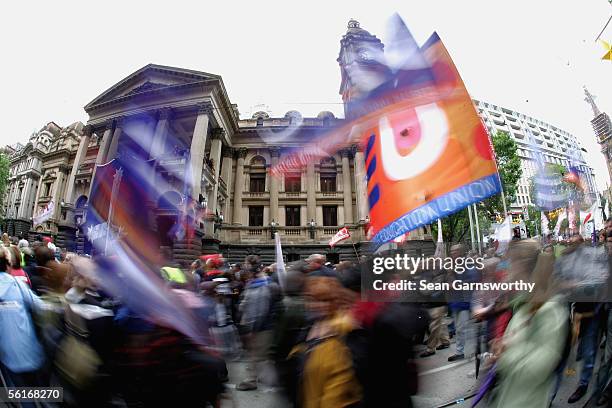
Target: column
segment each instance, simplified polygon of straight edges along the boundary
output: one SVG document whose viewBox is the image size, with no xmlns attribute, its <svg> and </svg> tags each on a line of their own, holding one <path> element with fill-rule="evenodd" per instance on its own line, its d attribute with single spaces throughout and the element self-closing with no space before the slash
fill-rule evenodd
<svg viewBox="0 0 612 408">
<path fill-rule="evenodd" d="M 307 176 L 306 180 L 307 196 L 307 222 L 309 222 L 315 218 L 316 204 L 315 176 L 314 161 L 307 164 Z"/>
<path fill-rule="evenodd" d="M 106 162 L 106 158 L 110 145 L 112 137 L 113 131 L 114 121 L 110 120 L 106 122 L 106 128 L 102 137 L 102 141 L 101 141 L 96 159 L 96 165 L 102 164 Z M 92 179 L 93 181 L 93 174 Z"/>
<path fill-rule="evenodd" d="M 115 122 L 115 127 L 106 156 L 104 162 L 108 162 L 114 159 L 117 155 L 119 143 L 122 132 L 122 126 L 123 118 L 117 118 Z"/>
<path fill-rule="evenodd" d="M 213 175 L 214 183 L 212 187 L 211 194 L 208 198 L 209 209 L 215 216 L 218 212 L 217 204 L 218 196 L 221 161 L 222 141 L 224 133 L 224 129 L 214 129 L 211 136 L 211 148 L 209 157 L 213 164 Z M 213 232 L 213 223 L 206 223 L 207 233 L 212 234 Z"/>
<path fill-rule="evenodd" d="M 209 116 L 212 112 L 212 105 L 208 104 L 201 104 L 198 108 L 197 116 L 191 141 L 190 154 L 191 167 L 189 176 L 192 184 L 192 197 L 197 200 L 199 196 L 202 192 L 201 188 L 202 182 L 202 172 L 205 153 L 206 139 L 208 134 Z"/>
<path fill-rule="evenodd" d="M 355 151 L 354 160 L 354 168 L 356 192 L 356 204 L 358 216 L 355 221 L 364 222 L 368 214 L 367 189 L 367 185 L 365 175 L 365 159 L 362 146 L 360 145 L 356 145 L 354 151 Z"/>
<path fill-rule="evenodd" d="M 62 188 L 64 182 L 65 174 L 61 166 L 57 171 L 58 174 L 55 182 L 53 191 L 52 196 L 52 200 L 54 204 L 54 211 L 50 216 L 55 220 L 59 219 L 56 215 L 62 211 L 60 209 L 61 205 L 61 199 L 60 195 Z"/>
<path fill-rule="evenodd" d="M 28 177 L 25 184 L 24 190 L 22 194 L 19 215 L 20 218 L 25 218 L 29 219 L 32 216 L 31 211 L 31 207 L 33 199 L 32 198 L 33 178 Z"/>
<path fill-rule="evenodd" d="M 169 108 L 164 108 L 159 110 L 157 116 L 157 123 L 154 130 L 153 139 L 150 152 L 150 158 L 157 158 L 164 154 L 166 141 L 172 110 Z"/>
<path fill-rule="evenodd" d="M 241 224 L 242 206 L 242 196 L 244 185 L 245 176 L 244 175 L 244 165 L 247 152 L 247 148 L 240 148 L 237 152 L 237 162 L 235 179 L 234 190 L 234 203 L 232 220 L 233 224 Z"/>
<path fill-rule="evenodd" d="M 269 207 L 270 209 L 270 213 L 269 217 L 276 222 L 279 222 L 278 205 L 279 177 L 280 176 L 270 173 L 270 203 Z M 280 154 L 280 150 L 278 147 L 270 148 L 271 162 L 271 167 L 273 168 L 278 165 L 279 158 Z"/>
<path fill-rule="evenodd" d="M 352 208 L 352 191 L 351 186 L 350 165 L 349 161 L 350 155 L 350 149 L 344 149 L 340 151 L 342 159 L 343 187 L 344 211 L 344 224 L 349 224 L 353 223 Z"/>
<path fill-rule="evenodd" d="M 221 172 L 221 177 L 224 181 L 226 185 L 227 193 L 227 198 L 224 205 L 223 211 L 224 219 L 224 223 L 231 223 L 231 211 L 230 188 L 232 180 L 232 175 L 233 157 L 234 151 L 232 148 L 224 146 L 222 149 L 222 154 L 223 158 Z"/>
<path fill-rule="evenodd" d="M 73 204 L 73 198 L 76 177 L 78 169 L 83 162 L 86 156 L 92 132 L 92 129 L 90 125 L 84 127 L 80 142 L 75 158 L 71 171 L 64 200 L 66 204 Z"/>
</svg>

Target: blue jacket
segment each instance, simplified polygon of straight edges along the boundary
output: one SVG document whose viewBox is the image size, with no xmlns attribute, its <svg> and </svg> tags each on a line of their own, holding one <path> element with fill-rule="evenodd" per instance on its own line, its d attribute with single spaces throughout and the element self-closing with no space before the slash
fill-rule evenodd
<svg viewBox="0 0 612 408">
<path fill-rule="evenodd" d="M 31 310 L 41 310 L 44 304 L 42 300 L 32 292 L 23 282 L 19 282 L 6 272 L 0 272 L 0 361 L 10 370 L 16 373 L 29 372 L 37 370 L 44 364 L 44 353 L 42 347 L 37 338 L 31 315 Z"/>
</svg>

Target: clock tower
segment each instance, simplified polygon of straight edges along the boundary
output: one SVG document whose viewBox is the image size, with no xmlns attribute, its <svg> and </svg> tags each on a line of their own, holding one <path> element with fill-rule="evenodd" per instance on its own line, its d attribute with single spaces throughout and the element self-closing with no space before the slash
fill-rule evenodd
<svg viewBox="0 0 612 408">
<path fill-rule="evenodd" d="M 392 74 L 384 62 L 383 53 L 384 46 L 380 39 L 361 28 L 358 21 L 352 19 L 348 22 L 347 31 L 340 41 L 340 52 L 337 60 L 341 70 L 341 83 L 339 92 L 343 99 L 346 118 L 351 118 L 351 103 L 364 97 L 372 90 L 388 80 Z"/>
</svg>

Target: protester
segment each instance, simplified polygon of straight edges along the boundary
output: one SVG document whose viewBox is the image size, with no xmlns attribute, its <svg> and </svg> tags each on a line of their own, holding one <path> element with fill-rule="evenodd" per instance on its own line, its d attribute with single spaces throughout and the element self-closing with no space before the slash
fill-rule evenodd
<svg viewBox="0 0 612 408">
<path fill-rule="evenodd" d="M 324 255 L 318 254 L 312 254 L 305 260 L 307 264 L 308 268 L 308 277 L 337 277 L 333 270 L 326 266 L 325 265 L 326 259 Z"/>
<path fill-rule="evenodd" d="M 23 281 L 16 279 L 8 273 L 10 255 L 7 248 L 2 248 L 0 254 L 0 370 L 8 385 L 14 387 L 26 387 L 43 386 L 46 382 L 43 371 L 45 360 L 43 349 L 37 337 L 32 315 L 43 308 L 43 303 L 38 296 L 32 293 L 28 286 Z M 22 405 L 34 407 L 34 403 Z"/>
<path fill-rule="evenodd" d="M 305 341 L 294 348 L 290 357 L 298 359 L 301 363 L 300 408 L 348 407 L 356 405 L 362 399 L 361 388 L 354 369 L 350 350 L 344 342 L 342 337 L 353 329 L 355 324 L 347 310 L 351 302 L 350 298 L 337 280 L 329 277 L 316 277 L 307 279 L 305 291 L 308 299 L 307 304 L 309 313 L 314 322 L 306 337 Z"/>
<path fill-rule="evenodd" d="M 550 284 L 554 262 L 553 256 L 549 254 L 540 254 L 530 279 L 535 283 L 535 289 L 518 309 L 511 320 L 502 341 L 497 344 L 494 350 L 497 360 L 497 368 L 501 383 L 496 391 L 492 407 L 508 408 L 517 407 L 545 408 L 549 406 L 549 397 L 554 384 L 554 372 L 561 359 L 564 343 L 564 333 L 567 322 L 567 311 L 560 296 L 554 294 Z"/>
<path fill-rule="evenodd" d="M 269 348 L 272 341 L 272 326 L 275 319 L 275 309 L 279 300 L 280 288 L 275 284 L 264 274 L 258 257 L 250 256 L 246 258 L 245 267 L 253 277 L 246 285 L 240 307 L 241 319 L 241 327 L 244 334 L 244 341 L 248 357 L 248 361 L 246 369 L 246 378 L 237 386 L 237 390 L 244 391 L 257 389 L 258 371 L 258 365 L 268 358 Z"/>
</svg>

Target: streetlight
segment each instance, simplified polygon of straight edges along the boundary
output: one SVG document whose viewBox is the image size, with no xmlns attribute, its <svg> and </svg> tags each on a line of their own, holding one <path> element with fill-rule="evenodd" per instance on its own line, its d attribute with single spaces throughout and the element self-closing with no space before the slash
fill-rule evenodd
<svg viewBox="0 0 612 408">
<path fill-rule="evenodd" d="M 276 231 L 276 229 L 279 225 L 273 218 L 269 225 L 271 229 L 271 238 L 273 239 L 275 238 L 274 235 Z"/>
<path fill-rule="evenodd" d="M 310 239 L 315 239 L 315 229 L 316 223 L 313 218 L 312 220 L 308 223 L 310 232 Z"/>
</svg>

